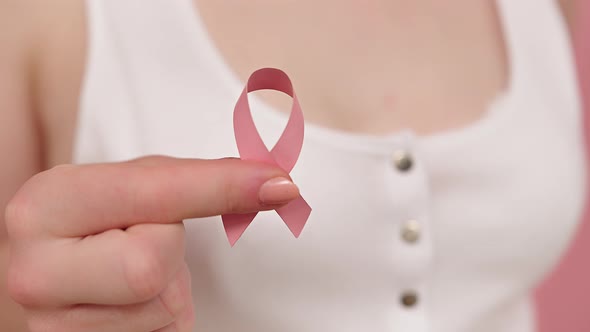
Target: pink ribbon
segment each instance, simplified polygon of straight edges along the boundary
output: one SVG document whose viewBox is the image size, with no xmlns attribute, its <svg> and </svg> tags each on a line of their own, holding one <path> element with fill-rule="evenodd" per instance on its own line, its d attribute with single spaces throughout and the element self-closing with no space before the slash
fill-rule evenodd
<svg viewBox="0 0 590 332">
<path fill-rule="evenodd" d="M 240 157 L 244 160 L 252 160 L 274 164 L 289 173 L 295 165 L 302 147 L 304 134 L 304 123 L 303 114 L 289 77 L 282 70 L 271 68 L 264 68 L 256 71 L 250 76 L 245 87 L 236 104 L 234 111 L 234 133 Z M 251 92 L 265 89 L 269 89 L 284 92 L 293 98 L 293 102 L 290 115 L 286 127 L 274 147 L 269 151 L 263 142 L 257 130 L 252 117 L 247 95 Z M 298 198 L 275 210 L 297 239 L 305 226 L 312 209 L 300 195 Z M 233 246 L 256 216 L 257 212 L 245 214 L 227 214 L 222 216 L 223 223 L 230 245 Z"/>
</svg>

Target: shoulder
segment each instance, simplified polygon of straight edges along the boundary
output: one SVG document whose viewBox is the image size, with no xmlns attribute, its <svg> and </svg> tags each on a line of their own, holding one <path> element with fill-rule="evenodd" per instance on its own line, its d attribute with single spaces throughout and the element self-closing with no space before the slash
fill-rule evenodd
<svg viewBox="0 0 590 332">
<path fill-rule="evenodd" d="M 53 1 L 33 0 L 0 0 L 0 23 L 2 27 L 0 31 L 1 40 L 7 47 L 3 51 L 9 54 L 17 53 L 26 56 L 32 66 L 37 67 L 48 63 L 50 59 L 67 53 L 82 45 L 85 37 L 85 10 L 84 1 L 74 0 L 57 0 Z"/>
<path fill-rule="evenodd" d="M 57 163 L 68 162 L 71 147 L 79 95 L 85 63 L 86 43 L 86 16 L 85 1 L 77 0 L 0 0 L 0 41 L 3 45 L 5 55 L 10 63 L 3 64 L 12 68 L 16 62 L 20 65 L 19 71 L 13 74 L 18 78 L 23 77 L 28 81 L 24 84 L 30 88 L 28 95 L 32 110 L 38 118 L 44 153 L 47 157 L 47 167 Z"/>
</svg>

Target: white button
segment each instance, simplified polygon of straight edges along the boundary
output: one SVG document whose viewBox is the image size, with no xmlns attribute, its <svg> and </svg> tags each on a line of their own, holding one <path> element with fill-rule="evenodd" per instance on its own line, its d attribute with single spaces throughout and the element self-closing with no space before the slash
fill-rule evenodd
<svg viewBox="0 0 590 332">
<path fill-rule="evenodd" d="M 419 223 L 415 220 L 410 220 L 406 222 L 405 222 L 401 230 L 401 235 L 402 239 L 408 243 L 413 243 L 417 242 L 420 236 L 420 227 Z"/>
<path fill-rule="evenodd" d="M 413 164 L 413 160 L 411 156 L 407 151 L 403 150 L 398 150 L 393 153 L 393 161 L 397 169 L 402 172 L 406 172 L 410 170 L 412 168 Z"/>
</svg>

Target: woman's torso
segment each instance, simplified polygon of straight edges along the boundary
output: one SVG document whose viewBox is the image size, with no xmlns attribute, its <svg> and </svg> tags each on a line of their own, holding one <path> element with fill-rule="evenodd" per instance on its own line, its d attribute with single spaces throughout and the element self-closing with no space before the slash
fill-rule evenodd
<svg viewBox="0 0 590 332">
<path fill-rule="evenodd" d="M 314 210 L 300 239 L 295 240 L 274 213 L 260 214 L 234 248 L 229 248 L 218 219 L 187 221 L 188 259 L 192 272 L 199 330 L 292 331 L 528 331 L 531 323 L 528 292 L 558 258 L 573 232 L 582 203 L 584 174 L 579 107 L 566 35 L 553 1 L 499 1 L 499 21 L 493 6 L 465 4 L 469 10 L 457 13 L 442 5 L 390 8 L 378 2 L 351 2 L 344 5 L 249 3 L 235 9 L 213 1 L 200 1 L 201 21 L 189 0 L 174 2 L 88 1 L 89 39 L 81 105 L 75 140 L 74 162 L 114 161 L 152 153 L 208 159 L 236 154 L 230 118 L 242 79 L 259 66 L 279 66 L 291 74 L 309 121 L 302 155 L 292 175 Z M 265 97 L 251 101 L 259 128 L 268 143 L 272 143 L 282 129 L 284 101 Z M 391 158 L 403 150 L 415 160 L 408 172 L 398 170 Z M 412 219 L 419 228 L 418 241 L 412 242 L 407 224 Z M 418 295 L 416 304 L 408 308 L 401 299 L 411 293 Z M 349 134 L 340 129 L 374 135 Z M 439 24 L 430 27 L 430 16 Z M 233 19 L 239 24 L 226 28 Z M 359 22 L 348 22 L 358 14 Z"/>
</svg>

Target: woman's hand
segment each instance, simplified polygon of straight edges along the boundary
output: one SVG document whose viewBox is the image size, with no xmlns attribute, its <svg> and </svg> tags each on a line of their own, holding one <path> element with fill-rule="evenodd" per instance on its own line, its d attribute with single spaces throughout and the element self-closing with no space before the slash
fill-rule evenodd
<svg viewBox="0 0 590 332">
<path fill-rule="evenodd" d="M 128 162 L 79 166 L 61 166 L 36 175 L 25 184 L 11 201 L 6 210 L 6 220 L 11 246 L 8 283 L 10 295 L 25 308 L 31 332 L 138 332 L 167 331 L 190 332 L 194 323 L 189 271 L 184 260 L 184 219 L 273 209 L 297 197 L 298 189 L 283 171 L 268 165 L 234 159 L 208 160 L 184 160 L 161 157 L 149 157 Z"/>
</svg>

